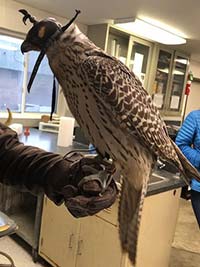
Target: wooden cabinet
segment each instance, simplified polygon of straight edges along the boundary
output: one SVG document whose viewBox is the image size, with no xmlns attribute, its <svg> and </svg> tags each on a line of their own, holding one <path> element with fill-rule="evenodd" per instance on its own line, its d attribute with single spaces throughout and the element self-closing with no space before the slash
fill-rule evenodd
<svg viewBox="0 0 200 267">
<path fill-rule="evenodd" d="M 80 219 L 74 219 L 66 209 L 64 205 L 58 207 L 45 197 L 43 211 L 41 228 L 39 252 L 41 256 L 54 266 L 58 267 L 114 267 L 121 267 L 122 255 L 118 233 L 117 220 L 117 211 L 118 207 L 117 202 L 112 208 L 102 211 L 96 216 L 88 217 Z"/>
<path fill-rule="evenodd" d="M 103 220 L 96 216 L 91 217 L 87 218 L 81 220 L 81 227 L 79 236 L 77 256 L 76 267 L 114 267 L 121 267 L 122 254 L 118 234 L 118 228 L 115 226 Z"/>
<path fill-rule="evenodd" d="M 108 40 L 106 50 L 110 55 L 115 57 L 117 58 L 125 64 L 127 64 L 128 58 L 128 52 L 130 37 L 129 35 L 123 32 L 119 31 L 114 28 L 110 27 L 109 30 Z"/>
<path fill-rule="evenodd" d="M 162 193 L 150 196 L 145 199 L 140 230 L 139 234 L 137 262 L 136 267 L 169 267 L 169 262 L 172 242 L 174 237 L 178 214 L 181 189 L 172 190 Z"/>
<path fill-rule="evenodd" d="M 170 85 L 169 96 L 167 104 L 167 110 L 169 114 L 179 113 L 182 111 L 183 99 L 184 99 L 185 87 L 187 79 L 188 74 L 189 58 L 182 54 L 175 51 L 174 56 L 172 72 L 171 81 Z"/>
<path fill-rule="evenodd" d="M 155 104 L 160 110 L 162 115 L 168 115 L 166 116 L 175 115 L 180 115 L 182 110 L 186 80 L 187 79 L 189 62 L 189 57 L 176 51 L 164 48 L 157 48 L 157 51 L 155 59 L 155 63 L 156 65 L 153 77 L 153 82 L 151 87 L 152 89 L 152 96 Z"/>
<path fill-rule="evenodd" d="M 164 50 L 159 49 L 157 53 L 156 59 L 155 62 L 156 66 L 155 67 L 155 73 L 152 88 L 152 96 L 155 104 L 160 110 L 164 110 L 166 105 L 165 105 L 167 97 L 170 80 L 170 75 L 172 67 L 172 63 L 173 53 L 171 50 Z"/>
<path fill-rule="evenodd" d="M 57 207 L 54 203 L 50 201 L 45 196 L 44 201 L 41 228 L 39 248 L 39 254 L 54 266 L 67 267 L 71 267 L 75 266 L 76 260 L 76 256 L 78 245 L 78 237 L 80 225 L 80 221 L 72 217 L 66 210 L 65 206 Z"/>
<path fill-rule="evenodd" d="M 39 254 L 54 266 L 59 267 L 132 267 L 127 255 L 122 253 L 119 240 L 117 214 L 118 216 L 118 201 L 110 208 L 102 211 L 95 216 L 79 219 L 75 219 L 69 214 L 64 206 L 58 207 L 45 197 L 43 211 L 40 239 Z M 141 225 L 139 235 L 137 260 L 136 267 L 168 267 L 170 252 L 175 229 L 179 204 L 180 188 L 151 196 L 145 199 Z"/>
<path fill-rule="evenodd" d="M 138 38 L 134 36 L 130 37 L 129 47 L 129 51 L 127 59 L 127 65 L 139 78 L 143 84 L 143 85 L 146 89 L 148 86 L 149 81 L 150 63 L 152 56 L 153 49 L 153 45 L 152 43 Z"/>
</svg>

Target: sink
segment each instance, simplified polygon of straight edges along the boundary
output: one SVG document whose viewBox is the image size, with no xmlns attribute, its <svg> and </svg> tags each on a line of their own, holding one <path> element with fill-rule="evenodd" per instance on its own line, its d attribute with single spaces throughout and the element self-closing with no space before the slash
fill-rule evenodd
<svg viewBox="0 0 200 267">
<path fill-rule="evenodd" d="M 154 172 L 153 174 L 152 172 L 152 174 L 149 181 L 150 184 L 155 184 L 160 183 L 164 181 L 168 181 L 170 179 L 166 177 L 164 177 Z"/>
</svg>

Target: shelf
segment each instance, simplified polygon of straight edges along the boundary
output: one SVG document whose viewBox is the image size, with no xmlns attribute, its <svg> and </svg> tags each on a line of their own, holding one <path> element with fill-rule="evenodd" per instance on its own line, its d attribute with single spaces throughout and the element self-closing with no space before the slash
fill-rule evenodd
<svg viewBox="0 0 200 267">
<path fill-rule="evenodd" d="M 35 213 L 35 212 L 28 210 L 24 211 L 22 210 L 20 211 L 19 211 L 15 214 L 8 214 L 9 217 L 13 220 L 14 220 L 18 227 L 18 229 L 15 233 L 19 236 L 31 246 L 34 246 L 34 242 L 35 238 L 34 231 Z"/>
<path fill-rule="evenodd" d="M 166 61 L 158 59 L 158 63 L 165 64 L 166 65 L 170 65 L 170 60 Z"/>
<path fill-rule="evenodd" d="M 182 69 L 184 69 L 185 70 L 187 65 L 182 63 L 177 63 L 176 61 L 175 68 Z"/>
<path fill-rule="evenodd" d="M 183 85 L 183 81 L 173 80 L 173 83 L 180 84 L 182 86 Z"/>
</svg>

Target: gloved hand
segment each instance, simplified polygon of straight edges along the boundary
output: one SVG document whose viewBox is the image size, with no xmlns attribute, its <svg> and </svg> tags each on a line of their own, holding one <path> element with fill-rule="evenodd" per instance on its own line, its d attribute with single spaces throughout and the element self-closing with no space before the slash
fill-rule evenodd
<svg viewBox="0 0 200 267">
<path fill-rule="evenodd" d="M 100 161 L 95 158 L 88 158 L 79 153 L 71 153 L 65 158 L 57 154 L 45 151 L 39 148 L 31 146 L 25 146 L 24 144 L 20 143 L 18 137 L 14 131 L 0 123 L 0 181 L 1 183 L 17 187 L 20 190 L 28 190 L 34 194 L 38 194 L 38 192 L 45 192 L 48 197 L 58 205 L 64 202 L 69 211 L 76 217 L 80 217 L 94 214 L 103 209 L 108 207 L 114 203 L 117 195 L 117 189 L 115 183 L 112 179 L 114 171 L 113 165 L 106 161 Z"/>
<path fill-rule="evenodd" d="M 48 187 L 45 191 L 48 197 L 52 200 L 58 205 L 62 204 L 64 202 L 70 213 L 75 217 L 82 217 L 95 214 L 101 210 L 109 207 L 115 202 L 117 195 L 118 191 L 115 182 L 112 178 L 112 176 L 115 170 L 113 166 L 110 162 L 104 160 L 100 161 L 96 159 L 98 158 L 84 156 L 79 153 L 74 153 L 68 155 L 65 159 L 68 165 L 67 180 L 67 185 L 64 185 L 65 181 L 59 179 L 52 189 L 52 182 L 48 181 Z"/>
</svg>

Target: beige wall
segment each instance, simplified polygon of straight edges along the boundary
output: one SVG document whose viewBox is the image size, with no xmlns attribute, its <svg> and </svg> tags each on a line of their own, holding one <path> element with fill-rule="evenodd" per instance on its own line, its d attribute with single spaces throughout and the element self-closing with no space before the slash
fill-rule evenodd
<svg viewBox="0 0 200 267">
<path fill-rule="evenodd" d="M 191 91 L 188 100 L 186 108 L 186 115 L 191 111 L 200 108 L 200 83 L 193 82 L 191 86 Z M 190 63 L 190 69 L 192 72 L 195 78 L 200 78 L 200 62 L 199 62 L 192 60 Z"/>
<path fill-rule="evenodd" d="M 42 19 L 46 17 L 53 17 L 63 24 L 67 22 L 66 18 L 56 16 L 56 15 L 39 10 L 23 4 L 21 4 L 11 0 L 0 0 L 0 29 L 4 29 L 20 33 L 27 33 L 28 27 L 29 29 L 31 25 L 27 23 L 26 27 L 22 22 L 22 15 L 17 11 L 20 9 L 27 9 L 32 15 L 37 17 L 38 20 Z M 82 24 L 78 24 L 80 29 L 85 33 L 87 32 L 87 26 Z"/>
</svg>

